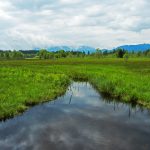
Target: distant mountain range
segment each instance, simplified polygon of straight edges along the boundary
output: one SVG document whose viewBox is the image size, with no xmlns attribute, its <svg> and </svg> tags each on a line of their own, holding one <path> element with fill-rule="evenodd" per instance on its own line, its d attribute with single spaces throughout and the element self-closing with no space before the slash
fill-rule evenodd
<svg viewBox="0 0 150 150">
<path fill-rule="evenodd" d="M 126 45 L 120 46 L 114 49 L 122 48 L 120 49 L 123 49 L 130 51 L 128 52 L 135 51 L 133 52 L 144 51 L 150 49 L 150 44 L 139 44 L 135 45 Z"/>
<path fill-rule="evenodd" d="M 86 53 L 90 52 L 91 53 L 95 52 L 96 50 L 94 47 L 86 46 L 73 47 L 71 46 L 52 46 L 45 49 L 51 52 L 55 52 L 59 50 L 70 51 L 78 51 L 83 52 L 84 51 Z M 35 50 L 40 50 L 40 48 L 35 48 Z"/>
<path fill-rule="evenodd" d="M 45 48 L 45 49 L 52 52 L 55 52 L 59 50 L 70 51 L 78 51 L 88 53 L 88 52 L 92 53 L 96 51 L 96 48 L 88 46 L 81 46 L 77 47 L 69 46 L 51 46 L 47 48 Z M 124 49 L 130 52 L 133 51 L 137 52 L 140 51 L 144 51 L 148 49 L 150 49 L 150 44 L 138 44 L 136 45 L 125 45 L 117 47 L 113 49 L 110 50 L 114 50 L 119 48 Z M 33 50 L 39 50 L 42 48 L 36 48 Z M 102 49 L 102 51 L 106 51 L 106 50 L 110 51 L 107 49 Z"/>
</svg>

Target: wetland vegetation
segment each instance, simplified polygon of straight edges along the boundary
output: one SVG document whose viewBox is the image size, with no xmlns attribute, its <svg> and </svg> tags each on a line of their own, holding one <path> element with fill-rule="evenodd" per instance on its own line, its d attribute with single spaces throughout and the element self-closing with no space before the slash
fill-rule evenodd
<svg viewBox="0 0 150 150">
<path fill-rule="evenodd" d="M 0 118 L 3 119 L 16 115 L 22 112 L 28 108 L 32 105 L 50 100 L 52 100 L 58 96 L 62 95 L 67 89 L 72 80 L 85 81 L 89 81 L 92 85 L 96 87 L 98 91 L 110 96 L 118 99 L 125 102 L 130 102 L 144 106 L 150 109 L 150 58 L 131 58 L 127 61 L 121 58 L 108 58 L 86 57 L 81 57 L 79 58 L 68 58 L 33 60 L 34 59 L 26 60 L 1 60 L 0 63 L 0 103 Z"/>
</svg>

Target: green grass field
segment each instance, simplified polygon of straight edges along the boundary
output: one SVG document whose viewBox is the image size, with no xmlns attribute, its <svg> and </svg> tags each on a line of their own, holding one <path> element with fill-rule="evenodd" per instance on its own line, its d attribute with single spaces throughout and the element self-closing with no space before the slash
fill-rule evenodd
<svg viewBox="0 0 150 150">
<path fill-rule="evenodd" d="M 88 81 L 100 91 L 110 96 L 118 99 L 125 102 L 131 102 L 139 104 L 144 106 L 150 109 L 150 59 L 139 58 L 137 59 L 129 59 L 127 63 L 123 60 L 125 59 L 107 58 L 98 59 L 94 58 L 64 58 L 66 59 L 46 60 L 20 60 L 0 61 L 0 119 L 4 119 L 18 114 L 22 112 L 31 106 L 41 102 L 51 100 L 63 94 L 72 80 L 83 80 Z"/>
</svg>

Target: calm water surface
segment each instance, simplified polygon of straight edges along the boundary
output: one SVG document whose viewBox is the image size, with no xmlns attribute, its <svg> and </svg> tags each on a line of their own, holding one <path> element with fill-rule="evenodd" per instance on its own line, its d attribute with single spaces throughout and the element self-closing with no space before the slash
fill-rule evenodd
<svg viewBox="0 0 150 150">
<path fill-rule="evenodd" d="M 137 107 L 133 108 L 129 105 L 112 101 L 106 100 L 94 90 L 92 86 L 87 83 L 83 82 L 83 83 L 74 82 L 69 88 L 65 95 L 53 101 L 33 107 L 27 111 L 22 115 L 8 120 L 4 122 L 0 122 L 0 150 L 150 150 L 150 111 Z"/>
</svg>

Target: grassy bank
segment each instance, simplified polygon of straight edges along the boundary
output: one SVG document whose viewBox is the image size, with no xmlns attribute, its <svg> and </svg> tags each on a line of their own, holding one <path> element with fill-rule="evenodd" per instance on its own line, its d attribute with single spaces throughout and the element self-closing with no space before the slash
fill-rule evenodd
<svg viewBox="0 0 150 150">
<path fill-rule="evenodd" d="M 130 59 L 127 63 L 122 59 L 109 59 L 105 58 L 101 59 L 89 58 L 74 58 L 70 59 L 45 60 L 24 60 L 0 61 L 0 80 L 1 78 L 0 87 L 0 119 L 13 116 L 25 110 L 31 105 L 41 102 L 54 99 L 56 97 L 64 93 L 71 79 L 78 80 L 87 80 L 93 84 L 98 90 L 111 96 L 119 99 L 126 102 L 132 102 L 137 103 L 150 108 L 150 59 Z"/>
<path fill-rule="evenodd" d="M 15 115 L 22 112 L 28 108 L 28 107 L 36 104 L 42 102 L 53 99 L 62 94 L 66 91 L 65 90 L 69 83 L 69 79 L 66 75 L 62 74 L 50 74 L 48 73 L 46 74 L 38 72 L 38 73 L 26 68 L 22 67 L 13 67 L 15 68 L 9 67 L 2 67 L 1 65 L 0 72 L 1 81 L 0 84 L 0 119 L 4 119 Z"/>
</svg>

